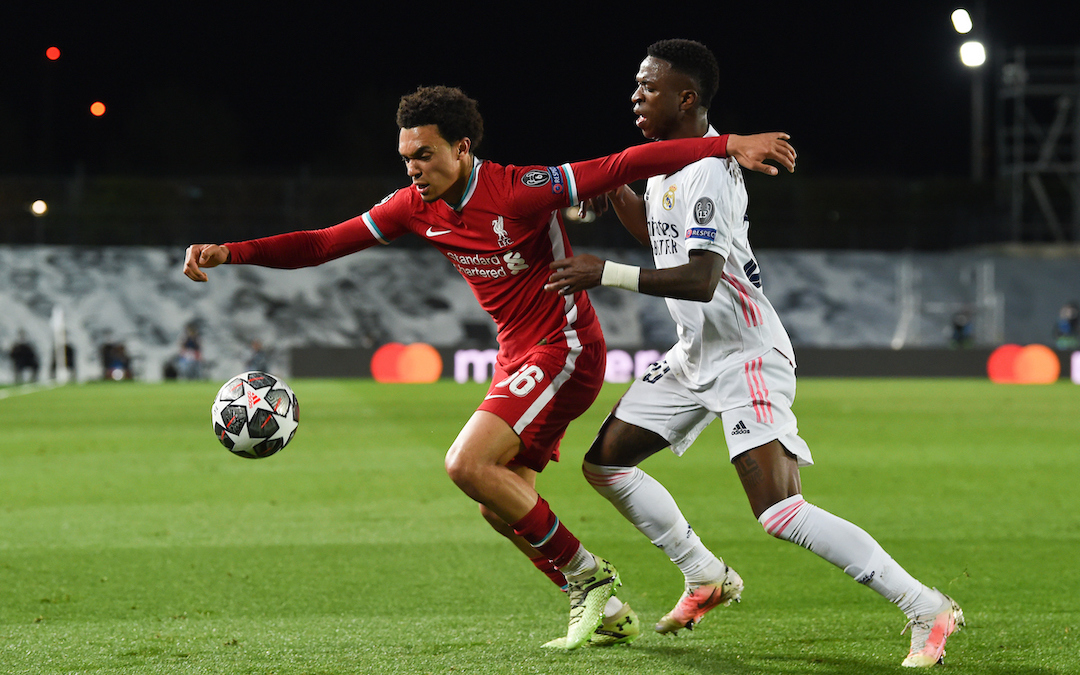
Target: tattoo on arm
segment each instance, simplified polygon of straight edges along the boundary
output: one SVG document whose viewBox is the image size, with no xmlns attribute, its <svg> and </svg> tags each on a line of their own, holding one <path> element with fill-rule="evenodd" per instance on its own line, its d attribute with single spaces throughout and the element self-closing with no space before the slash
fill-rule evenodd
<svg viewBox="0 0 1080 675">
<path fill-rule="evenodd" d="M 734 464 L 741 481 L 746 486 L 751 486 L 761 484 L 763 477 L 763 471 L 757 462 L 744 454 L 735 459 Z"/>
</svg>

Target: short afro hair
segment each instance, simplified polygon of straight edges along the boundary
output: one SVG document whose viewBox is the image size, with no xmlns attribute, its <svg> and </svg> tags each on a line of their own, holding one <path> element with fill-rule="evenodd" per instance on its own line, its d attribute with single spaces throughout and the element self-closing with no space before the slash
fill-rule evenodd
<svg viewBox="0 0 1080 675">
<path fill-rule="evenodd" d="M 412 128 L 433 124 L 437 126 L 441 136 L 448 141 L 455 142 L 464 138 L 470 138 L 473 151 L 480 144 L 483 134 L 483 121 L 476 101 L 457 88 L 443 86 L 419 87 L 414 93 L 403 96 L 400 100 L 396 117 L 399 128 Z"/>
<path fill-rule="evenodd" d="M 699 94 L 703 107 L 708 109 L 719 88 L 719 66 L 714 54 L 704 45 L 695 41 L 684 39 L 669 39 L 656 42 L 647 49 L 647 55 L 670 63 L 674 70 L 692 78 L 699 86 Z"/>
</svg>

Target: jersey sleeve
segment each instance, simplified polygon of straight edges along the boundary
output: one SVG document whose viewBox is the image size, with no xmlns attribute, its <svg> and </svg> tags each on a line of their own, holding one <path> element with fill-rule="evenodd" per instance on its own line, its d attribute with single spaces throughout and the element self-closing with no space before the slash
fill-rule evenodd
<svg viewBox="0 0 1080 675">
<path fill-rule="evenodd" d="M 688 168 L 689 178 L 684 187 L 687 206 L 683 226 L 685 233 L 685 245 L 688 252 L 697 250 L 713 252 L 727 258 L 730 252 L 733 239 L 743 220 L 747 206 L 744 192 L 741 188 L 743 181 L 742 170 L 735 161 L 727 162 L 712 159 L 699 162 Z"/>
<path fill-rule="evenodd" d="M 597 159 L 563 165 L 566 173 L 571 205 L 631 182 L 674 172 L 689 164 L 708 157 L 727 157 L 727 134 L 721 136 L 687 139 L 678 139 L 648 143 L 632 147 L 618 153 Z"/>
<path fill-rule="evenodd" d="M 325 229 L 298 231 L 257 239 L 224 244 L 230 251 L 230 264 L 249 264 L 282 269 L 293 269 L 318 265 L 370 247 L 379 243 L 386 244 L 404 231 L 404 225 L 398 215 L 407 210 L 401 204 L 393 204 L 398 193 L 394 193 L 366 213 Z"/>
<path fill-rule="evenodd" d="M 512 209 L 519 215 L 577 205 L 585 200 L 625 184 L 657 175 L 674 172 L 691 163 L 707 157 L 726 157 L 727 135 L 715 137 L 673 140 L 635 146 L 618 153 L 597 159 L 554 166 L 506 167 L 505 190 Z"/>
</svg>

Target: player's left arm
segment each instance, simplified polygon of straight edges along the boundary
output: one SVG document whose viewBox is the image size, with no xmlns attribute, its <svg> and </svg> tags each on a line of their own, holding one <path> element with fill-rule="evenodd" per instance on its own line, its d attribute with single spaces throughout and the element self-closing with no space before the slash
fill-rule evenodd
<svg viewBox="0 0 1080 675">
<path fill-rule="evenodd" d="M 795 151 L 788 141 L 789 135 L 781 131 L 745 136 L 731 134 L 714 137 L 669 140 L 642 144 L 602 158 L 568 164 L 572 204 L 599 195 L 622 185 L 654 176 L 672 173 L 694 162 L 710 157 L 733 157 L 747 168 L 775 176 L 778 169 L 763 162 L 776 161 L 790 171 L 794 171 L 796 155 Z"/>
<path fill-rule="evenodd" d="M 662 269 L 640 269 L 607 261 L 591 254 L 582 254 L 550 263 L 551 274 L 544 290 L 566 295 L 602 285 L 614 286 L 655 296 L 703 302 L 710 301 L 722 277 L 725 260 L 723 256 L 711 251 L 696 250 L 690 252 L 688 264 Z M 637 270 L 632 281 L 629 270 Z M 620 272 L 625 272 L 623 280 L 619 278 Z"/>
<path fill-rule="evenodd" d="M 694 162 L 711 157 L 725 158 L 730 156 L 747 163 L 752 170 L 775 174 L 776 168 L 763 163 L 773 159 L 794 171 L 795 150 L 787 143 L 788 135 L 780 131 L 745 137 L 730 135 L 698 138 L 676 139 L 633 146 L 617 153 L 596 159 L 543 168 L 537 167 L 517 168 L 523 174 L 511 183 L 514 195 L 509 199 L 517 213 L 531 213 L 577 205 L 627 184 L 653 176 L 672 173 Z M 728 147 L 733 138 L 734 146 Z"/>
</svg>

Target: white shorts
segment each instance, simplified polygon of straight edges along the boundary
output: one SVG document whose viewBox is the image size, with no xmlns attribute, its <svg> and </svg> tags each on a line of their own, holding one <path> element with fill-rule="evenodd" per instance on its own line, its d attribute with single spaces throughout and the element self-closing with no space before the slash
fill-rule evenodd
<svg viewBox="0 0 1080 675">
<path fill-rule="evenodd" d="M 801 466 L 813 464 L 809 447 L 798 434 L 797 421 L 791 408 L 795 395 L 796 381 L 794 368 L 784 356 L 773 350 L 765 355 L 723 372 L 709 387 L 699 391 L 690 389 L 680 382 L 664 360 L 652 365 L 642 378 L 635 380 L 614 410 L 614 416 L 622 421 L 656 433 L 668 441 L 674 454 L 681 456 L 707 426 L 719 416 L 722 420 L 730 458 L 778 439 L 786 450 L 795 456 Z"/>
</svg>

